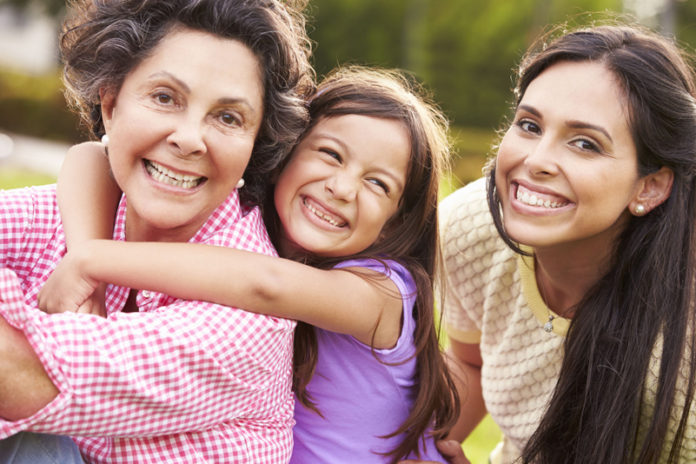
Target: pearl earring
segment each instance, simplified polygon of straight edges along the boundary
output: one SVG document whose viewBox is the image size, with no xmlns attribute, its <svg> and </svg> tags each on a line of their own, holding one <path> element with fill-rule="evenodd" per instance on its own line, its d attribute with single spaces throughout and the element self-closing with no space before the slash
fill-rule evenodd
<svg viewBox="0 0 696 464">
<path fill-rule="evenodd" d="M 245 186 L 245 182 L 243 178 L 240 178 L 236 185 L 237 190 L 238 189 L 240 189 Z"/>
<path fill-rule="evenodd" d="M 634 213 L 639 216 L 645 214 L 646 211 L 644 205 L 639 203 L 639 204 L 636 205 Z"/>
<path fill-rule="evenodd" d="M 106 157 L 108 158 L 109 155 L 108 150 L 109 141 L 109 137 L 106 133 L 101 137 L 101 141 L 104 146 L 104 152 Z"/>
</svg>

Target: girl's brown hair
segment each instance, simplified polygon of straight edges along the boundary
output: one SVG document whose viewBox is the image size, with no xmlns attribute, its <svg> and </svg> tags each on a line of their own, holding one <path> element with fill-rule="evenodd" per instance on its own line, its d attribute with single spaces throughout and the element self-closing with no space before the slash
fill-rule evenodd
<svg viewBox="0 0 696 464">
<path fill-rule="evenodd" d="M 434 315 L 434 301 L 433 282 L 441 267 L 437 210 L 439 181 L 449 158 L 449 144 L 447 136 L 447 120 L 437 108 L 423 96 L 423 90 L 399 72 L 352 66 L 336 70 L 323 80 L 314 96 L 309 102 L 310 124 L 306 133 L 322 119 L 347 115 L 362 115 L 401 121 L 409 133 L 411 153 L 407 179 L 398 212 L 383 228 L 382 238 L 358 255 L 329 259 L 307 256 L 306 263 L 323 268 L 330 268 L 341 261 L 357 258 L 391 259 L 402 263 L 413 276 L 417 289 L 417 296 L 413 314 L 416 324 L 414 339 L 416 346 L 417 369 L 413 407 L 405 423 L 384 438 L 403 434 L 404 438 L 397 447 L 387 454 L 393 463 L 418 450 L 419 442 L 430 429 L 438 437 L 447 432 L 458 416 L 459 405 L 452 379 L 439 348 Z M 316 339 L 312 326 L 300 323 L 296 332 L 295 347 L 294 387 L 298 398 L 306 406 L 318 411 L 305 389 L 313 374 L 317 359 Z M 272 236 L 278 237 L 280 225 L 270 204 L 265 211 Z"/>
</svg>

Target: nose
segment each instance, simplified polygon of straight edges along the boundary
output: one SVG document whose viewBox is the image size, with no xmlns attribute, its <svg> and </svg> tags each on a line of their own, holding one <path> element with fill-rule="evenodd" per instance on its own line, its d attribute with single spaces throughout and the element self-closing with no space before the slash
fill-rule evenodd
<svg viewBox="0 0 696 464">
<path fill-rule="evenodd" d="M 530 149 L 526 155 L 524 163 L 530 174 L 544 176 L 554 175 L 558 173 L 558 157 L 559 151 L 555 149 L 550 140 L 546 139 L 541 139 Z"/>
<path fill-rule="evenodd" d="M 359 187 L 359 179 L 347 172 L 343 171 L 340 171 L 335 173 L 326 180 L 325 184 L 325 188 L 336 200 L 351 201 L 356 199 Z"/>
<path fill-rule="evenodd" d="M 204 138 L 204 128 L 200 118 L 191 115 L 183 116 L 176 121 L 167 139 L 168 143 L 175 148 L 176 154 L 180 156 L 187 156 L 201 154 L 206 152 L 206 146 Z"/>
</svg>

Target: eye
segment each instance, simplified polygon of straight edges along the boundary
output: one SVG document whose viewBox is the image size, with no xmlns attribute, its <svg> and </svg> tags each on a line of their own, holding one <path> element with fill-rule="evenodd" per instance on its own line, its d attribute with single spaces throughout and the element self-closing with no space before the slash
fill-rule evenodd
<svg viewBox="0 0 696 464">
<path fill-rule="evenodd" d="M 537 124 L 532 121 L 526 119 L 522 119 L 518 121 L 517 120 L 516 125 L 524 131 L 529 133 L 536 134 L 541 134 L 541 129 Z"/>
<path fill-rule="evenodd" d="M 153 99 L 159 104 L 164 105 L 170 105 L 174 103 L 174 99 L 173 96 L 168 93 L 164 92 L 158 92 L 153 95 Z"/>
<path fill-rule="evenodd" d="M 331 149 L 327 148 L 320 148 L 319 151 L 320 152 L 325 154 L 329 156 L 328 157 L 332 158 L 340 163 L 342 160 L 341 155 L 339 154 L 335 151 Z"/>
<path fill-rule="evenodd" d="M 586 151 L 591 151 L 601 153 L 602 151 L 598 144 L 592 141 L 587 139 L 582 138 L 578 139 L 572 141 L 571 144 L 580 149 Z"/>
<path fill-rule="evenodd" d="M 232 127 L 241 126 L 241 119 L 234 114 L 226 111 L 224 111 L 219 114 L 219 120 L 226 126 Z"/>
<path fill-rule="evenodd" d="M 390 189 L 388 185 L 384 182 L 379 179 L 375 178 L 370 178 L 366 180 L 376 186 L 377 186 L 383 190 L 386 194 L 390 193 Z"/>
</svg>

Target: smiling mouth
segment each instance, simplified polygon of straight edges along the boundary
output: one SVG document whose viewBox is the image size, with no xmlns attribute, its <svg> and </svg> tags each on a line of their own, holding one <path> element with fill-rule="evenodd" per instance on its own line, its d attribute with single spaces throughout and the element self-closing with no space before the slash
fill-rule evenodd
<svg viewBox="0 0 696 464">
<path fill-rule="evenodd" d="M 159 182 L 176 187 L 186 189 L 193 189 L 208 179 L 203 176 L 194 176 L 175 172 L 153 161 L 144 159 L 144 164 L 147 171 L 152 178 Z"/>
<path fill-rule="evenodd" d="M 547 194 L 542 194 L 537 192 L 533 192 L 518 184 L 515 194 L 515 198 L 522 203 L 530 206 L 553 209 L 564 207 L 570 203 L 568 200 L 555 196 Z"/>
<path fill-rule="evenodd" d="M 321 211 L 311 204 L 305 196 L 302 200 L 304 206 L 318 218 L 322 220 L 335 227 L 339 227 L 340 228 L 345 226 L 348 224 L 343 219 L 337 216 L 331 214 L 325 211 Z"/>
</svg>

